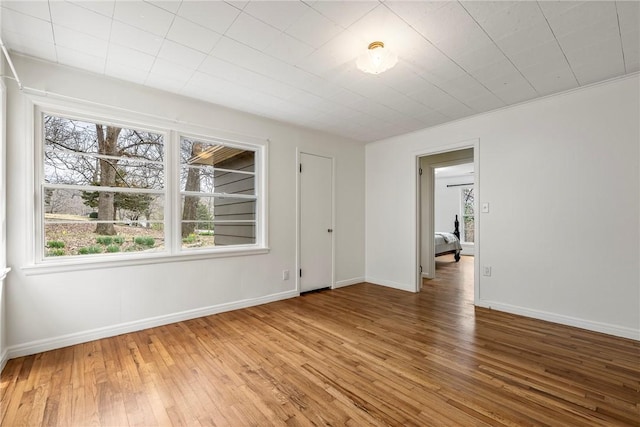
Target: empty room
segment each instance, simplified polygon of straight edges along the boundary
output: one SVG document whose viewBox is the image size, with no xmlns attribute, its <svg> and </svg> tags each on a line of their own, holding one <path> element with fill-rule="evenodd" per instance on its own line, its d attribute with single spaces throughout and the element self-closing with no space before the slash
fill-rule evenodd
<svg viewBox="0 0 640 427">
<path fill-rule="evenodd" d="M 0 426 L 410 425 L 415 426 L 640 426 L 640 1 L 426 1 L 0 0 Z"/>
</svg>

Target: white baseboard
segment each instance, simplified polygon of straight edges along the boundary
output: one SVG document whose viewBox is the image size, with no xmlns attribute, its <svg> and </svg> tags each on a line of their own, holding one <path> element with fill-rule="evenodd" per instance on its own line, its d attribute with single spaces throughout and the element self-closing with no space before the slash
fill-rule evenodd
<svg viewBox="0 0 640 427">
<path fill-rule="evenodd" d="M 519 315 L 560 324 L 579 328 L 611 335 L 640 341 L 640 329 L 636 329 L 587 320 L 563 315 L 506 304 L 492 301 L 481 300 L 476 302 L 476 306 Z"/>
<path fill-rule="evenodd" d="M 85 331 L 25 343 L 8 347 L 6 359 L 29 355 L 104 338 L 164 325 L 224 312 L 268 303 L 299 296 L 297 291 L 293 290 L 262 297 L 237 301 L 166 315 Z"/>
<path fill-rule="evenodd" d="M 9 359 L 9 356 L 8 349 L 5 349 L 0 356 L 0 373 L 1 373 Z"/>
<path fill-rule="evenodd" d="M 383 279 L 379 279 L 371 277 L 367 277 L 366 282 L 374 284 L 388 287 L 405 291 L 411 292 L 415 292 L 415 285 L 403 284 L 404 283 L 395 282 Z"/>
<path fill-rule="evenodd" d="M 338 281 L 334 284 L 333 289 L 335 289 L 343 287 L 361 283 L 365 281 L 365 277 L 358 277 L 354 278 Z"/>
</svg>

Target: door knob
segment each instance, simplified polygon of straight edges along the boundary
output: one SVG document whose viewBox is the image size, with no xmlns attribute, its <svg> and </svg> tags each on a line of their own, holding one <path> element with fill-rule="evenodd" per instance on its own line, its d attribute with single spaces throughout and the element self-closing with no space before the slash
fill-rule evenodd
<svg viewBox="0 0 640 427">
<path fill-rule="evenodd" d="M 334 232 L 333 231 L 333 229 L 328 229 L 327 231 L 330 233 Z"/>
</svg>

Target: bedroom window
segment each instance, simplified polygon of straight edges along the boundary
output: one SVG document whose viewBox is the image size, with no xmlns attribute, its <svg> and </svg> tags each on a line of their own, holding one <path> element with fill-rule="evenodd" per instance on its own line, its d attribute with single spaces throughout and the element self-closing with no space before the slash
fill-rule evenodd
<svg viewBox="0 0 640 427">
<path fill-rule="evenodd" d="M 164 251 L 165 231 L 164 208 L 166 201 L 164 155 L 165 136 L 161 133 L 101 122 L 77 119 L 51 114 L 42 114 L 43 140 L 43 176 L 40 196 L 44 236 L 42 247 L 44 257 L 74 256 L 139 252 Z"/>
<path fill-rule="evenodd" d="M 181 161 L 180 180 L 182 211 L 181 227 L 182 249 L 189 250 L 219 246 L 254 244 L 256 243 L 256 152 L 249 149 L 221 144 L 215 141 L 206 141 L 182 136 L 180 144 Z"/>
<path fill-rule="evenodd" d="M 73 110 L 35 106 L 35 175 L 36 201 L 33 209 L 35 217 L 34 251 L 35 263 L 49 266 L 84 265 L 90 259 L 96 262 L 153 262 L 154 258 L 175 256 L 193 258 L 261 253 L 266 252 L 266 209 L 263 201 L 266 185 L 265 172 L 267 142 L 248 138 L 248 142 L 184 132 L 171 122 L 165 129 L 161 123 L 151 126 L 133 124 L 128 120 L 113 120 L 86 115 Z"/>
<path fill-rule="evenodd" d="M 474 238 L 475 225 L 474 220 L 474 187 L 466 187 L 461 189 L 462 225 L 461 241 L 465 243 L 474 243 Z"/>
</svg>

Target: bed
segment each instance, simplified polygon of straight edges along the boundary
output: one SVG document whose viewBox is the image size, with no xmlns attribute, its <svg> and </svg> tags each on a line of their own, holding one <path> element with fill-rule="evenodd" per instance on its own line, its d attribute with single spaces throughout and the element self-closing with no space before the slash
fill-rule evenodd
<svg viewBox="0 0 640 427">
<path fill-rule="evenodd" d="M 460 261 L 460 255 L 462 248 L 459 238 L 460 237 L 458 216 L 456 214 L 454 225 L 454 232 L 435 232 L 435 255 L 436 257 L 449 254 L 453 254 L 456 262 Z"/>
</svg>

